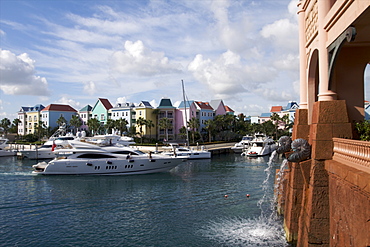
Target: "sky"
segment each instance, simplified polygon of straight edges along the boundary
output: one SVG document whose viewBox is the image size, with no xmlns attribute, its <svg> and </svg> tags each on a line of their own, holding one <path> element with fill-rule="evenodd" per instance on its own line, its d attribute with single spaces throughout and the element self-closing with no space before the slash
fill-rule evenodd
<svg viewBox="0 0 370 247">
<path fill-rule="evenodd" d="M 162 98 L 170 98 L 174 106 L 183 99 L 181 81 L 184 81 L 187 99 L 207 102 L 220 99 L 238 114 L 257 116 L 277 105 L 286 106 L 289 101 L 299 101 L 299 72 L 297 0 L 172 0 L 112 0 L 106 1 L 84 0 L 73 1 L 63 0 L 0 0 L 0 118 L 15 119 L 21 106 L 48 105 L 52 103 L 67 104 L 79 110 L 88 104 L 94 106 L 98 98 L 108 98 L 113 106 L 117 103 L 148 101 L 156 108 Z"/>
</svg>

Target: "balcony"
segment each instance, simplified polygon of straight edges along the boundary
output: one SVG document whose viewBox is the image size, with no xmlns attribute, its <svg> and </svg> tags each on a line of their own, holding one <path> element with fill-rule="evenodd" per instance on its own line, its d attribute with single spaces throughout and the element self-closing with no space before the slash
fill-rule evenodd
<svg viewBox="0 0 370 247">
<path fill-rule="evenodd" d="M 370 173 L 370 142 L 347 139 L 337 138 L 333 138 L 334 147 L 333 150 L 334 151 L 333 160 L 353 167 Z"/>
</svg>

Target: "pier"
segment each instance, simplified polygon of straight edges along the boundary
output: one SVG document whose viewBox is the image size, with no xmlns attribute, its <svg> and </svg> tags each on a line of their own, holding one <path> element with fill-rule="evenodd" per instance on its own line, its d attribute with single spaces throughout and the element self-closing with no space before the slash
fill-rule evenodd
<svg viewBox="0 0 370 247">
<path fill-rule="evenodd" d="M 230 142 L 228 143 L 221 143 L 204 145 L 200 145 L 190 146 L 190 149 L 195 150 L 201 150 L 202 148 L 211 152 L 212 154 L 213 155 L 226 153 L 230 153 L 232 152 L 231 147 L 233 147 L 234 146 L 236 142 Z M 139 150 L 140 150 L 144 152 L 154 152 L 156 151 L 161 152 L 166 150 L 161 146 L 155 147 L 157 146 L 144 146 L 136 145 L 138 146 L 134 146 Z"/>
</svg>

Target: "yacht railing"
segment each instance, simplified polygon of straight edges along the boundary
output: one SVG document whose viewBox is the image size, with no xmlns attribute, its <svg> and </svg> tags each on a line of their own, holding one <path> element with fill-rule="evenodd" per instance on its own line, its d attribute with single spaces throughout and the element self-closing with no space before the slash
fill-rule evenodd
<svg viewBox="0 0 370 247">
<path fill-rule="evenodd" d="M 366 141 L 362 141 L 347 139 L 337 138 L 333 138 L 334 147 L 333 150 L 334 154 L 332 159 L 338 162 L 349 165 L 358 169 L 366 171 L 370 173 L 370 142 Z"/>
</svg>

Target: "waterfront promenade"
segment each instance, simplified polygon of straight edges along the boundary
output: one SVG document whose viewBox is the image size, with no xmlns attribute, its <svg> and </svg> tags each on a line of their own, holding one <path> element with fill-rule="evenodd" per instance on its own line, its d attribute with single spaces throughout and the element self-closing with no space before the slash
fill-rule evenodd
<svg viewBox="0 0 370 247">
<path fill-rule="evenodd" d="M 229 153 L 232 152 L 231 147 L 233 147 L 234 146 L 236 142 L 230 142 L 228 143 L 221 143 L 204 145 L 190 146 L 190 149 L 196 150 L 200 150 L 203 148 L 206 150 L 210 151 L 213 154 Z M 163 147 L 167 147 L 165 146 L 157 146 L 159 147 L 153 146 L 144 146 L 136 145 L 138 146 L 133 146 L 140 150 L 144 152 L 148 152 L 150 151 L 154 152 L 157 151 L 159 152 L 167 150 Z"/>
</svg>

